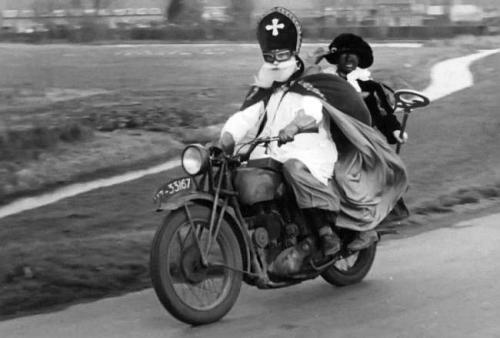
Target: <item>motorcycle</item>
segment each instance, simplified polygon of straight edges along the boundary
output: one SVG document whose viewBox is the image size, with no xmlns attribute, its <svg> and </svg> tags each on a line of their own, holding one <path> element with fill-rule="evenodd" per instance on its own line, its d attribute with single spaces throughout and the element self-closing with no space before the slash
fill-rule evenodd
<svg viewBox="0 0 500 338">
<path fill-rule="evenodd" d="M 242 154 L 227 155 L 218 147 L 205 147 L 198 144 L 189 145 L 183 150 L 181 162 L 187 176 L 174 179 L 160 186 L 154 197 L 159 209 L 169 211 L 154 237 L 150 257 L 150 271 L 153 287 L 162 305 L 176 318 L 188 324 L 197 325 L 212 323 L 222 318 L 235 304 L 243 282 L 261 289 L 269 289 L 286 287 L 321 276 L 327 282 L 336 286 L 344 286 L 357 283 L 364 279 L 373 264 L 377 248 L 377 242 L 364 249 L 354 252 L 347 249 L 356 234 L 349 229 L 337 229 L 343 244 L 340 252 L 333 256 L 325 257 L 319 247 L 319 237 L 311 231 L 306 218 L 297 205 L 292 191 L 287 185 L 281 173 L 281 163 L 271 158 L 249 159 L 251 152 L 259 145 L 267 146 L 278 137 L 255 138 L 247 144 L 248 150 Z M 404 108 L 406 119 L 411 109 L 428 104 L 428 99 L 417 92 L 407 90 L 396 92 L 397 106 Z M 391 230 L 378 230 L 379 239 Z"/>
</svg>

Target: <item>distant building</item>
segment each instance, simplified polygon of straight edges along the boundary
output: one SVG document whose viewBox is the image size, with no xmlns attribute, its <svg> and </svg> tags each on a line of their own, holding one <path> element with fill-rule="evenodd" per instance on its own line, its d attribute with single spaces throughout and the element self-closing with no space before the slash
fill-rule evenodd
<svg viewBox="0 0 500 338">
<path fill-rule="evenodd" d="M 275 0 L 271 1 L 267 0 L 183 0 L 201 8 L 201 19 L 207 21 L 216 21 L 225 22 L 245 19 L 233 11 L 234 3 L 251 9 L 249 22 L 255 22 L 257 18 L 273 6 L 282 6 L 290 9 L 306 22 L 315 22 L 320 18 L 323 25 L 344 26 L 418 26 L 432 24 L 438 25 L 456 22 L 479 22 L 484 18 L 500 16 L 500 0 L 306 0 Z M 82 20 L 90 18 L 97 19 L 113 28 L 121 24 L 146 25 L 151 22 L 164 22 L 166 12 L 171 0 L 0 0 L 0 25 L 4 30 L 27 31 L 41 27 L 48 23 L 62 25 L 78 25 Z"/>
<path fill-rule="evenodd" d="M 19 32 L 29 32 L 40 28 L 49 23 L 59 25 L 71 25 L 76 26 L 84 20 L 90 18 L 99 20 L 105 23 L 111 27 L 115 27 L 120 24 L 134 23 L 135 24 L 148 23 L 154 21 L 164 21 L 165 12 L 168 1 L 162 0 L 98 0 L 0 0 L 0 24 L 3 30 L 11 30 Z M 100 8 L 95 8 L 98 2 Z"/>
</svg>

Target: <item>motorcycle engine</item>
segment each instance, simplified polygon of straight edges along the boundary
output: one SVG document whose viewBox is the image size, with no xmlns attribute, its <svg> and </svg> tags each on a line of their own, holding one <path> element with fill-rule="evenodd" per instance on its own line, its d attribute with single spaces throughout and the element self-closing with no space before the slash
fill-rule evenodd
<svg viewBox="0 0 500 338">
<path fill-rule="evenodd" d="M 284 228 L 284 223 L 280 215 L 276 212 L 272 212 L 268 213 L 262 213 L 246 219 L 250 229 L 255 229 L 253 236 L 254 242 L 258 247 L 265 248 L 268 246 L 275 247 L 279 245 L 281 235 Z"/>
<path fill-rule="evenodd" d="M 252 210 L 247 210 L 247 215 L 246 220 L 250 230 L 252 230 L 252 240 L 255 246 L 260 253 L 261 257 L 261 261 L 265 260 L 267 264 L 271 264 L 285 249 L 295 246 L 300 232 L 299 227 L 293 223 L 286 223 L 279 211 L 277 207 L 270 203 L 262 203 L 253 206 Z"/>
</svg>

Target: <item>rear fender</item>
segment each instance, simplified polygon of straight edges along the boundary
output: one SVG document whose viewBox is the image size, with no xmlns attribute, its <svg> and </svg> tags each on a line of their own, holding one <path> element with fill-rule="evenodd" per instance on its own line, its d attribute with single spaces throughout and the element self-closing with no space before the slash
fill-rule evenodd
<svg viewBox="0 0 500 338">
<path fill-rule="evenodd" d="M 228 205 L 225 212 L 225 220 L 229 223 L 235 234 L 239 243 L 243 262 L 244 271 L 250 271 L 250 254 L 249 250 L 251 241 L 247 231 L 236 216 L 234 209 Z M 175 200 L 170 200 L 166 203 L 161 204 L 157 210 L 159 212 L 166 210 L 167 212 L 166 218 L 173 210 L 182 209 L 185 205 L 188 206 L 198 204 L 207 207 L 211 209 L 214 202 L 214 196 L 211 194 L 197 191 L 193 193 L 175 198 Z M 220 211 L 224 203 L 220 200 L 218 202 L 218 210 Z"/>
</svg>

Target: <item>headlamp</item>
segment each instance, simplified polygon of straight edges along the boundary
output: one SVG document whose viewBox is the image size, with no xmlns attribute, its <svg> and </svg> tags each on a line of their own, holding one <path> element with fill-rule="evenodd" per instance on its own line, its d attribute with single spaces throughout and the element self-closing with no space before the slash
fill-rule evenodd
<svg viewBox="0 0 500 338">
<path fill-rule="evenodd" d="M 192 176 L 197 175 L 207 169 L 209 164 L 209 154 L 207 150 L 202 146 L 198 144 L 193 144 L 186 147 L 183 152 L 181 162 L 183 168 L 186 173 Z"/>
</svg>

